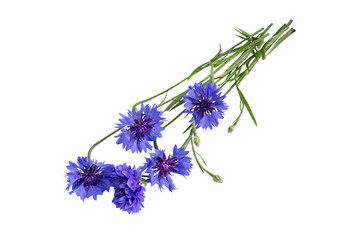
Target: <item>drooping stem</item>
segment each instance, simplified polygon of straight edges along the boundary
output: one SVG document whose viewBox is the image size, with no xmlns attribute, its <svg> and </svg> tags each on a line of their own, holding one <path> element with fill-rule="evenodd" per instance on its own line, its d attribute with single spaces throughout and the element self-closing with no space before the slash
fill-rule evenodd
<svg viewBox="0 0 360 240">
<path fill-rule="evenodd" d="M 124 127 L 121 127 L 116 130 L 112 132 L 100 140 L 98 141 L 90 147 L 90 148 L 87 155 L 87 159 L 88 161 L 91 157 L 92 150 L 98 145 L 105 140 L 114 134 L 122 129 Z"/>
<path fill-rule="evenodd" d="M 194 144 L 194 142 L 192 138 L 190 139 L 192 140 L 190 140 L 193 153 L 194 158 L 200 169 L 203 173 L 206 173 L 213 178 L 213 180 L 217 182 L 221 182 L 223 181 L 222 180 L 220 176 L 214 174 L 207 170 L 200 162 L 197 156 L 198 154 L 195 149 Z M 221 181 L 220 181 L 216 178 L 220 178 L 221 180 Z M 204 164 L 205 162 L 203 158 Z M 201 157 L 200 154 L 199 156 Z"/>
</svg>

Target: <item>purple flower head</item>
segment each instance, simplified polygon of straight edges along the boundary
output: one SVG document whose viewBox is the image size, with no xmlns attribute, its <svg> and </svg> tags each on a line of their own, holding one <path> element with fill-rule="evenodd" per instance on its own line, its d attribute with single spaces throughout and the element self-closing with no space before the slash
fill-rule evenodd
<svg viewBox="0 0 360 240">
<path fill-rule="evenodd" d="M 186 95 L 182 95 L 185 102 L 184 106 L 185 108 L 185 113 L 192 113 L 195 118 L 195 123 L 197 128 L 201 127 L 205 129 L 210 128 L 211 130 L 213 126 L 218 126 L 218 119 L 223 119 L 224 110 L 228 109 L 228 107 L 223 100 L 226 96 L 225 95 L 221 96 L 220 89 L 216 87 L 216 83 L 212 84 L 208 81 L 204 87 L 202 84 L 195 83 L 194 87 L 190 86 Z"/>
<path fill-rule="evenodd" d="M 120 124 L 117 124 L 117 128 L 123 127 L 120 134 L 114 137 L 118 138 L 116 144 L 123 144 L 123 148 L 127 150 L 131 149 L 132 153 L 136 152 L 147 151 L 147 149 L 153 149 L 149 142 L 150 141 L 154 141 L 158 138 L 162 137 L 161 132 L 164 128 L 162 126 L 164 120 L 161 116 L 163 112 L 157 110 L 157 106 L 155 104 L 152 108 L 148 105 L 144 106 L 142 103 L 140 110 L 135 109 L 135 111 L 128 111 L 128 116 L 121 114 Z"/>
<path fill-rule="evenodd" d="M 160 189 L 163 189 L 163 186 L 167 187 L 171 191 L 176 189 L 171 177 L 174 173 L 179 174 L 185 177 L 189 175 L 192 166 L 191 162 L 191 158 L 186 155 L 190 152 L 184 150 L 183 148 L 179 148 L 175 145 L 173 149 L 173 154 L 166 157 L 165 151 L 155 149 L 155 153 L 150 153 L 150 158 L 146 158 L 146 162 L 143 168 L 149 174 L 149 178 L 151 182 L 151 185 L 158 184 Z"/>
<path fill-rule="evenodd" d="M 90 158 L 88 162 L 86 157 L 78 157 L 77 164 L 69 161 L 67 168 L 70 172 L 66 173 L 68 184 L 66 188 L 69 192 L 69 194 L 75 193 L 83 200 L 92 196 L 96 201 L 97 195 L 101 195 L 106 190 L 108 192 L 113 183 L 113 175 L 115 170 L 113 165 L 101 163 L 91 159 Z"/>
<path fill-rule="evenodd" d="M 122 165 L 116 166 L 115 171 L 116 176 L 114 182 L 115 188 L 115 192 L 114 197 L 112 201 L 116 206 L 118 208 L 129 213 L 135 213 L 140 211 L 143 206 L 142 202 L 143 202 L 145 197 L 144 192 L 145 192 L 145 188 L 141 186 L 138 182 L 141 178 L 141 173 L 138 168 L 127 166 L 126 163 Z"/>
</svg>

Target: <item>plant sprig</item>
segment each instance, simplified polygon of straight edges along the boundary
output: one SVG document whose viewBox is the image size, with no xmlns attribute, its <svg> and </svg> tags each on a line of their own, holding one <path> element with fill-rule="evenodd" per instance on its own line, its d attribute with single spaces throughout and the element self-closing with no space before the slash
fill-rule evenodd
<svg viewBox="0 0 360 240">
<path fill-rule="evenodd" d="M 229 132 L 233 131 L 235 126 L 238 122 L 243 112 L 244 108 L 246 108 L 256 126 L 257 124 L 254 114 L 239 87 L 241 82 L 251 71 L 260 60 L 265 60 L 268 55 L 274 50 L 296 30 L 292 28 L 288 29 L 293 21 L 291 20 L 279 28 L 272 37 L 265 41 L 265 39 L 271 34 L 267 33 L 273 24 L 268 25 L 266 28 L 262 28 L 250 34 L 240 29 L 235 29 L 238 34 L 235 34 L 242 40 L 222 53 L 221 46 L 215 56 L 208 61 L 195 68 L 187 77 L 170 87 L 153 96 L 137 102 L 132 106 L 133 112 L 139 104 L 151 101 L 165 94 L 163 100 L 158 104 L 158 108 L 165 107 L 164 112 L 173 110 L 184 104 L 183 95 L 187 93 L 186 89 L 166 100 L 168 94 L 182 84 L 189 81 L 196 75 L 206 69 L 210 68 L 209 74 L 197 83 L 204 84 L 208 81 L 215 84 L 220 88 L 230 85 L 224 95 L 229 94 L 235 86 L 240 100 L 240 114 L 234 122 L 229 128 Z M 220 176 L 209 173 L 200 163 L 197 157 L 198 153 L 194 149 L 194 139 L 196 129 L 193 122 L 183 133 L 183 134 L 190 130 L 189 135 L 182 146 L 185 150 L 190 142 L 191 144 L 195 158 L 201 170 L 206 172 L 211 176 L 218 181 L 222 180 Z M 120 130 L 121 129 L 117 129 L 92 145 L 89 150 L 87 156 L 90 160 L 92 150 L 102 142 Z M 182 111 L 177 115 L 164 126 L 166 128 L 186 112 Z M 226 66 L 228 67 L 219 76 L 214 76 Z M 158 150 L 158 144 L 155 140 L 154 147 Z"/>
</svg>

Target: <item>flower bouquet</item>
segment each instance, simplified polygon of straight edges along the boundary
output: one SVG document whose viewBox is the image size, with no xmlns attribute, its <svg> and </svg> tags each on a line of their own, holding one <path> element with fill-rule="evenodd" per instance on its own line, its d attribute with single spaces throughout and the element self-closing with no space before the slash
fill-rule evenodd
<svg viewBox="0 0 360 240">
<path fill-rule="evenodd" d="M 266 28 L 262 28 L 251 34 L 240 29 L 236 29 L 240 41 L 229 49 L 224 52 L 220 49 L 214 57 L 198 67 L 186 78 L 167 89 L 153 96 L 138 102 L 125 114 L 120 113 L 119 123 L 116 124 L 116 129 L 91 146 L 86 157 L 78 157 L 76 162 L 69 162 L 66 175 L 68 183 L 66 189 L 70 194 L 74 193 L 83 200 L 92 197 L 96 200 L 98 195 L 102 195 L 104 191 L 114 188 L 114 197 L 112 201 L 116 207 L 129 213 L 139 212 L 143 207 L 143 202 L 145 198 L 145 187 L 157 185 L 160 190 L 167 189 L 172 192 L 176 188 L 171 176 L 178 174 L 185 177 L 189 175 L 194 163 L 198 166 L 202 172 L 207 174 L 217 183 L 223 183 L 222 177 L 209 171 L 205 162 L 196 149 L 200 144 L 200 138 L 197 133 L 197 129 L 211 130 L 219 125 L 219 120 L 224 118 L 224 113 L 230 105 L 226 101 L 226 97 L 232 90 L 236 91 L 240 101 L 239 115 L 228 129 L 229 133 L 233 132 L 245 108 L 250 115 L 255 124 L 257 124 L 249 104 L 239 86 L 241 82 L 261 59 L 263 60 L 296 30 L 289 28 L 293 20 L 291 20 L 283 25 L 273 36 L 268 39 L 271 24 Z M 130 151 L 135 154 L 150 151 L 149 156 L 138 166 L 129 166 L 125 163 L 116 165 L 99 162 L 91 158 L 91 154 L 94 148 L 111 136 L 116 137 L 116 144 L 121 145 L 125 151 Z M 179 146 L 175 144 L 172 151 L 160 149 L 156 140 L 162 137 L 162 133 L 174 122 L 179 120 L 182 115 L 190 124 L 182 133 L 187 135 L 186 140 Z M 209 74 L 205 78 L 190 85 L 188 89 L 177 92 L 169 99 L 168 94 L 174 92 L 180 84 L 190 81 L 196 74 L 208 68 Z M 166 113 L 180 108 L 180 112 L 172 120 L 166 121 Z M 153 100 L 157 103 L 151 105 L 147 103 Z M 159 96 L 163 96 L 159 101 Z"/>
</svg>

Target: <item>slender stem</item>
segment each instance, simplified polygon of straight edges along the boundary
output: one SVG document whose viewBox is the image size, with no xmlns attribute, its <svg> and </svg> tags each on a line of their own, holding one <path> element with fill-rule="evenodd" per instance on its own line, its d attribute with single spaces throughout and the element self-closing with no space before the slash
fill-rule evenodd
<svg viewBox="0 0 360 240">
<path fill-rule="evenodd" d="M 185 141 L 182 146 L 182 147 L 185 151 L 190 141 L 191 140 L 192 140 L 193 133 L 193 129 L 191 127 L 192 125 L 191 123 L 189 129 L 191 128 L 190 132 L 189 135 Z"/>
<path fill-rule="evenodd" d="M 197 136 L 196 131 L 195 120 L 195 116 L 193 116 L 192 127 L 193 132 L 194 136 Z"/>
<path fill-rule="evenodd" d="M 177 115 L 177 116 L 164 126 L 164 128 L 165 128 L 171 124 L 172 123 L 183 114 L 185 110 L 184 110 Z"/>
<path fill-rule="evenodd" d="M 91 157 L 92 150 L 98 145 L 105 140 L 114 134 L 122 129 L 124 127 L 121 127 L 116 130 L 112 132 L 100 140 L 98 141 L 90 147 L 90 148 L 87 155 L 87 159 L 88 161 Z"/>
<path fill-rule="evenodd" d="M 214 62 L 219 55 L 220 55 L 221 51 L 221 45 L 219 45 L 219 50 L 217 54 L 210 60 L 210 83 L 214 83 Z"/>
<path fill-rule="evenodd" d="M 244 103 L 242 103 L 241 99 L 240 102 L 240 114 L 239 115 L 234 122 L 232 126 L 235 127 L 239 121 L 244 109 Z"/>
<path fill-rule="evenodd" d="M 214 83 L 214 70 L 213 72 L 214 67 L 214 63 L 212 61 L 210 71 L 210 83 Z"/>
<path fill-rule="evenodd" d="M 191 137 L 191 140 L 190 140 L 193 153 L 195 159 L 201 171 L 204 172 L 204 168 L 199 161 L 196 155 L 196 152 L 194 146 L 193 140 Z"/>
<path fill-rule="evenodd" d="M 158 150 L 159 149 L 157 143 L 157 137 L 154 142 L 154 148 Z"/>
<path fill-rule="evenodd" d="M 206 173 L 212 177 L 216 176 L 207 170 L 208 169 L 203 168 L 203 169 Z"/>
<path fill-rule="evenodd" d="M 185 141 L 182 146 L 182 147 L 185 151 L 189 143 L 192 138 L 191 134 L 189 137 L 188 135 L 188 137 Z"/>
<path fill-rule="evenodd" d="M 198 160 L 197 155 L 198 154 L 195 149 L 193 140 L 191 137 L 191 140 L 190 140 L 193 153 L 195 159 L 200 169 L 203 173 L 205 172 L 213 178 L 216 176 L 213 174 L 201 165 L 200 161 Z"/>
<path fill-rule="evenodd" d="M 166 93 L 179 85 L 189 79 L 187 78 L 184 79 L 171 87 L 163 91 L 158 94 L 154 95 L 154 96 L 144 100 L 138 102 L 132 107 L 132 111 L 135 111 L 136 106 L 142 103 L 147 102 L 165 93 Z"/>
</svg>

